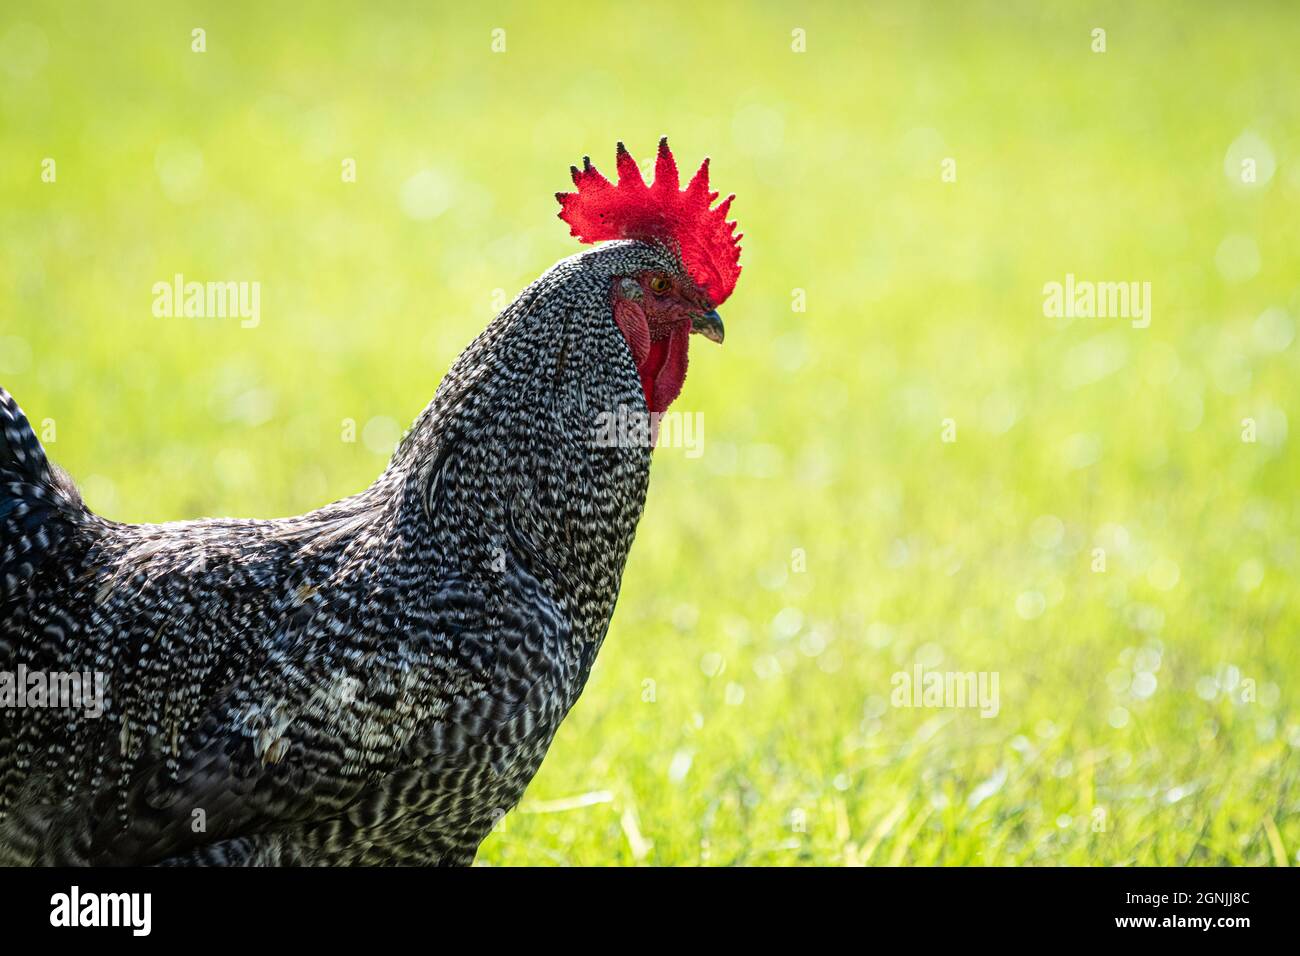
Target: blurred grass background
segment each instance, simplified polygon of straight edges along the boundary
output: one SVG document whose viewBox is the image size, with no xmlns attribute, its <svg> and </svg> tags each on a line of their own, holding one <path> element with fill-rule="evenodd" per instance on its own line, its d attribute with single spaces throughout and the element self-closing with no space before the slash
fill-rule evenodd
<svg viewBox="0 0 1300 956">
<path fill-rule="evenodd" d="M 645 158 L 667 132 L 683 166 L 711 154 L 716 188 L 736 192 L 746 271 L 726 308 L 727 346 L 696 349 L 679 409 L 705 413 L 705 454 L 662 449 L 613 626 L 590 683 L 520 807 L 483 846 L 484 864 L 1276 864 L 1300 862 L 1296 458 L 1286 423 L 1296 421 L 1300 166 L 1294 63 L 1300 12 L 1287 4 L 825 4 L 803 12 L 775 4 L 621 6 L 315 4 L 309 12 L 252 3 L 13 3 L 0 10 L 0 374 L 100 513 L 124 521 L 297 514 L 368 485 L 453 358 L 510 296 L 574 247 L 552 199 L 584 152 L 609 171 L 617 138 Z M 1152 283 L 1152 323 L 1043 317 L 1043 286 L 1065 278 Z M 892 674 L 924 668 L 1000 674 L 1000 713 L 890 707 Z M 154 282 L 259 280 L 261 324 L 152 316 Z M 1240 158 L 1257 159 L 1258 181 L 1241 183 Z M 193 28 L 206 30 L 206 53 L 191 52 Z M 44 158 L 56 160 L 57 182 L 41 182 Z M 1258 441 L 1242 442 L 1244 418 L 1257 421 Z"/>
</svg>

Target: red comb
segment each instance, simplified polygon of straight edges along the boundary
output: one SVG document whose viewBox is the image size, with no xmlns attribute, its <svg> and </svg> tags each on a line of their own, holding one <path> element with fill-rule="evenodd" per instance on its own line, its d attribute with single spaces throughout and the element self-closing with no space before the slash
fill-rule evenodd
<svg viewBox="0 0 1300 956">
<path fill-rule="evenodd" d="M 662 242 L 674 247 L 690 275 L 714 306 L 720 305 L 733 291 L 739 274 L 740 235 L 733 235 L 737 223 L 725 221 L 733 196 L 728 196 L 717 208 L 709 208 L 719 194 L 709 190 L 707 157 L 684 190 L 679 189 L 679 171 L 665 138 L 660 140 L 653 184 L 646 186 L 637 164 L 621 142 L 617 146 L 618 184 L 612 184 L 584 157 L 583 168 L 571 167 L 576 192 L 555 194 L 562 208 L 558 216 L 571 227 L 571 234 L 584 243 L 627 238 Z"/>
</svg>

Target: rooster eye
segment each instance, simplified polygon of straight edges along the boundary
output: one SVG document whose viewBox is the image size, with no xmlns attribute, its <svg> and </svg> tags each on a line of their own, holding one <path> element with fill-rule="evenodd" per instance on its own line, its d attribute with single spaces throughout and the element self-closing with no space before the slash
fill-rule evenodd
<svg viewBox="0 0 1300 956">
<path fill-rule="evenodd" d="M 668 291 L 671 285 L 670 281 L 665 276 L 654 276 L 650 281 L 649 285 L 652 291 L 657 294 L 662 294 Z"/>
</svg>

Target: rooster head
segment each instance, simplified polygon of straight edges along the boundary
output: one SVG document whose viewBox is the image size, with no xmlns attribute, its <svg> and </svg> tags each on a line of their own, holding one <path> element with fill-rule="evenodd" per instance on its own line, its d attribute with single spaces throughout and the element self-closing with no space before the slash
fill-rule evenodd
<svg viewBox="0 0 1300 956">
<path fill-rule="evenodd" d="M 705 159 L 685 189 L 681 189 L 678 168 L 665 137 L 660 141 L 653 183 L 647 186 L 635 160 L 620 141 L 617 147 L 617 185 L 608 181 L 585 156 L 582 169 L 571 167 L 576 192 L 556 194 L 562 208 L 558 216 L 570 226 L 571 234 L 586 243 L 626 238 L 660 247 L 666 254 L 664 268 L 651 268 L 615 278 L 611 290 L 614 320 L 626 339 L 639 373 L 648 410 L 662 413 L 677 396 L 685 379 L 689 333 L 696 332 L 717 343 L 723 342 L 723 323 L 716 309 L 731 293 L 739 276 L 740 236 L 726 216 L 734 196 L 713 207 L 719 193 L 709 190 L 709 160 Z"/>
</svg>

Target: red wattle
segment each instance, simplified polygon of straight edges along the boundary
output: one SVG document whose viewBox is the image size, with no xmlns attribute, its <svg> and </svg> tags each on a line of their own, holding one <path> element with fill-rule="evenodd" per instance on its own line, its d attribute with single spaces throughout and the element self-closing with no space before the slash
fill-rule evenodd
<svg viewBox="0 0 1300 956">
<path fill-rule="evenodd" d="M 655 346 L 664 345 L 665 355 L 654 376 L 651 388 L 647 390 L 647 407 L 652 412 L 664 412 L 680 393 L 686 376 L 690 327 L 682 324 L 672 332 L 669 338 L 662 343 L 653 343 L 651 353 L 653 358 Z"/>
<path fill-rule="evenodd" d="M 639 303 L 628 300 L 615 302 L 614 318 L 628 345 L 640 378 L 647 408 L 650 412 L 664 412 L 679 393 L 685 379 L 690 328 L 683 323 L 665 338 L 652 342 L 645 312 Z"/>
<path fill-rule="evenodd" d="M 656 379 L 667 358 L 670 343 L 668 339 L 652 342 L 644 361 L 637 366 L 642 385 L 647 408 L 654 411 L 654 398 L 656 387 Z"/>
</svg>

